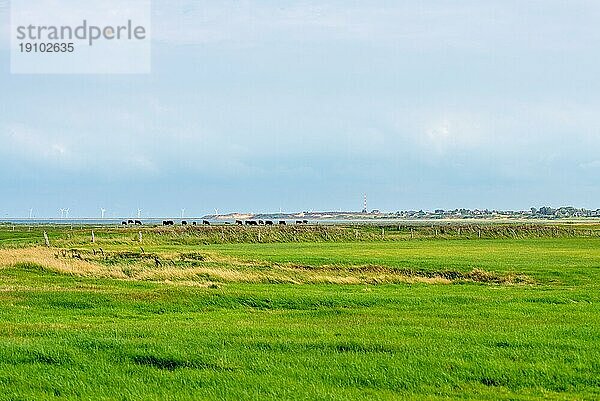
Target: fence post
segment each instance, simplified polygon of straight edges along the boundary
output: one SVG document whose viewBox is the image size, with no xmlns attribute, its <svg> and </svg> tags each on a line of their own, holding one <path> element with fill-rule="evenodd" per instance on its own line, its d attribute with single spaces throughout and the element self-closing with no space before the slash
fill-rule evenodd
<svg viewBox="0 0 600 401">
<path fill-rule="evenodd" d="M 93 229 L 91 232 L 91 242 L 94 243 L 95 243 L 95 235 Z"/>
<path fill-rule="evenodd" d="M 143 239 L 142 234 L 141 230 L 140 232 L 139 230 L 139 242 L 141 243 Z"/>
<path fill-rule="evenodd" d="M 46 247 L 50 247 L 50 244 L 48 236 L 46 232 L 44 230 L 43 234 L 45 242 Z"/>
</svg>

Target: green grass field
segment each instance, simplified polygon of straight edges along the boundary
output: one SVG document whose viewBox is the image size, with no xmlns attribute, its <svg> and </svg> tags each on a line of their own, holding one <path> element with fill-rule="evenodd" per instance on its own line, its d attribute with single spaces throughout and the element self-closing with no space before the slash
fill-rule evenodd
<svg viewBox="0 0 600 401">
<path fill-rule="evenodd" d="M 519 399 L 600 400 L 600 239 L 597 225 L 575 227 L 525 229 L 490 226 L 480 235 L 475 228 L 447 228 L 435 236 L 434 228 L 390 228 L 382 234 L 377 227 L 279 229 L 258 235 L 253 229 L 180 229 L 144 228 L 142 244 L 135 229 L 96 228 L 96 243 L 90 243 L 90 228 L 0 227 L 0 400 L 102 399 L 106 400 L 175 399 L 303 399 L 307 400 L 390 399 Z M 42 230 L 47 231 L 53 248 L 43 248 Z"/>
</svg>

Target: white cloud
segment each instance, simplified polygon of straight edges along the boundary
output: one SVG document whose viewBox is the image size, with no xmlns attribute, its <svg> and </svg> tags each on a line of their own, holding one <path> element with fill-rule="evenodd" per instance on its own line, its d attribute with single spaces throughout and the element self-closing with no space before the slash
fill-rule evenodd
<svg viewBox="0 0 600 401">
<path fill-rule="evenodd" d="M 154 39 L 172 44 L 230 43 L 240 46 L 267 41 L 311 42 L 325 40 L 364 41 L 374 46 L 390 45 L 397 49 L 411 49 L 416 51 L 469 49 L 487 53 L 500 49 L 541 49 L 554 52 L 585 48 L 594 49 L 600 37 L 600 32 L 596 29 L 600 8 L 598 3 L 582 1 L 575 7 L 558 0 L 526 3 L 520 1 L 484 2 L 472 0 L 453 2 L 397 2 L 377 1 L 348 3 L 342 1 L 262 2 L 249 0 L 201 1 L 179 0 L 171 1 L 161 0 L 154 3 Z"/>
<path fill-rule="evenodd" d="M 6 153 L 13 156 L 17 155 L 22 158 L 35 161 L 43 161 L 53 163 L 72 160 L 72 154 L 66 144 L 59 138 L 51 138 L 40 133 L 23 124 L 7 124 L 0 131 L 0 140 L 3 144 L 2 150 Z"/>
<path fill-rule="evenodd" d="M 600 170 L 600 160 L 594 160 L 589 162 L 581 163 L 580 162 L 579 167 L 585 170 Z"/>
</svg>

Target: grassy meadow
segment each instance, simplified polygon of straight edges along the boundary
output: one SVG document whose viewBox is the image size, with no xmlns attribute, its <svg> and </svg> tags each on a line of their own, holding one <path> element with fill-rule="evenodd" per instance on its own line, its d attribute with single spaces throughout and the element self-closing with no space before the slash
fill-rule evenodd
<svg viewBox="0 0 600 401">
<path fill-rule="evenodd" d="M 541 225 L 508 224 L 391 226 L 213 227 L 54 227 L 0 226 L 0 400 L 96 399 L 100 400 L 279 399 L 310 400 L 387 399 L 536 400 L 600 400 L 600 225 L 584 223 Z M 47 233 L 51 247 L 44 247 L 43 231 Z"/>
</svg>

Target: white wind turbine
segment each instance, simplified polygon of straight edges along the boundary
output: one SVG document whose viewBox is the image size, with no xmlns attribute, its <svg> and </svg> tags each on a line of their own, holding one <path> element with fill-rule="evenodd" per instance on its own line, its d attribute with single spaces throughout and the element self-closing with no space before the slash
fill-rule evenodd
<svg viewBox="0 0 600 401">
<path fill-rule="evenodd" d="M 137 218 L 140 219 L 141 217 L 142 212 L 143 210 L 139 208 L 137 210 Z"/>
<path fill-rule="evenodd" d="M 29 211 L 29 219 L 32 219 L 33 217 L 33 208 L 30 208 Z"/>
<path fill-rule="evenodd" d="M 68 208 L 66 208 L 65 211 L 65 218 L 68 219 L 69 215 L 69 213 L 70 209 Z"/>
<path fill-rule="evenodd" d="M 60 210 L 61 215 L 61 219 L 64 219 L 65 209 L 63 208 L 58 209 Z"/>
<path fill-rule="evenodd" d="M 183 220 L 185 212 L 185 208 L 182 208 L 181 211 L 181 217 Z"/>
<path fill-rule="evenodd" d="M 105 218 L 105 214 L 106 210 L 105 208 L 100 208 L 101 214 L 101 219 L 104 219 Z"/>
<path fill-rule="evenodd" d="M 215 210 L 215 217 L 218 217 L 219 216 L 218 212 L 218 210 L 216 207 Z"/>
</svg>

